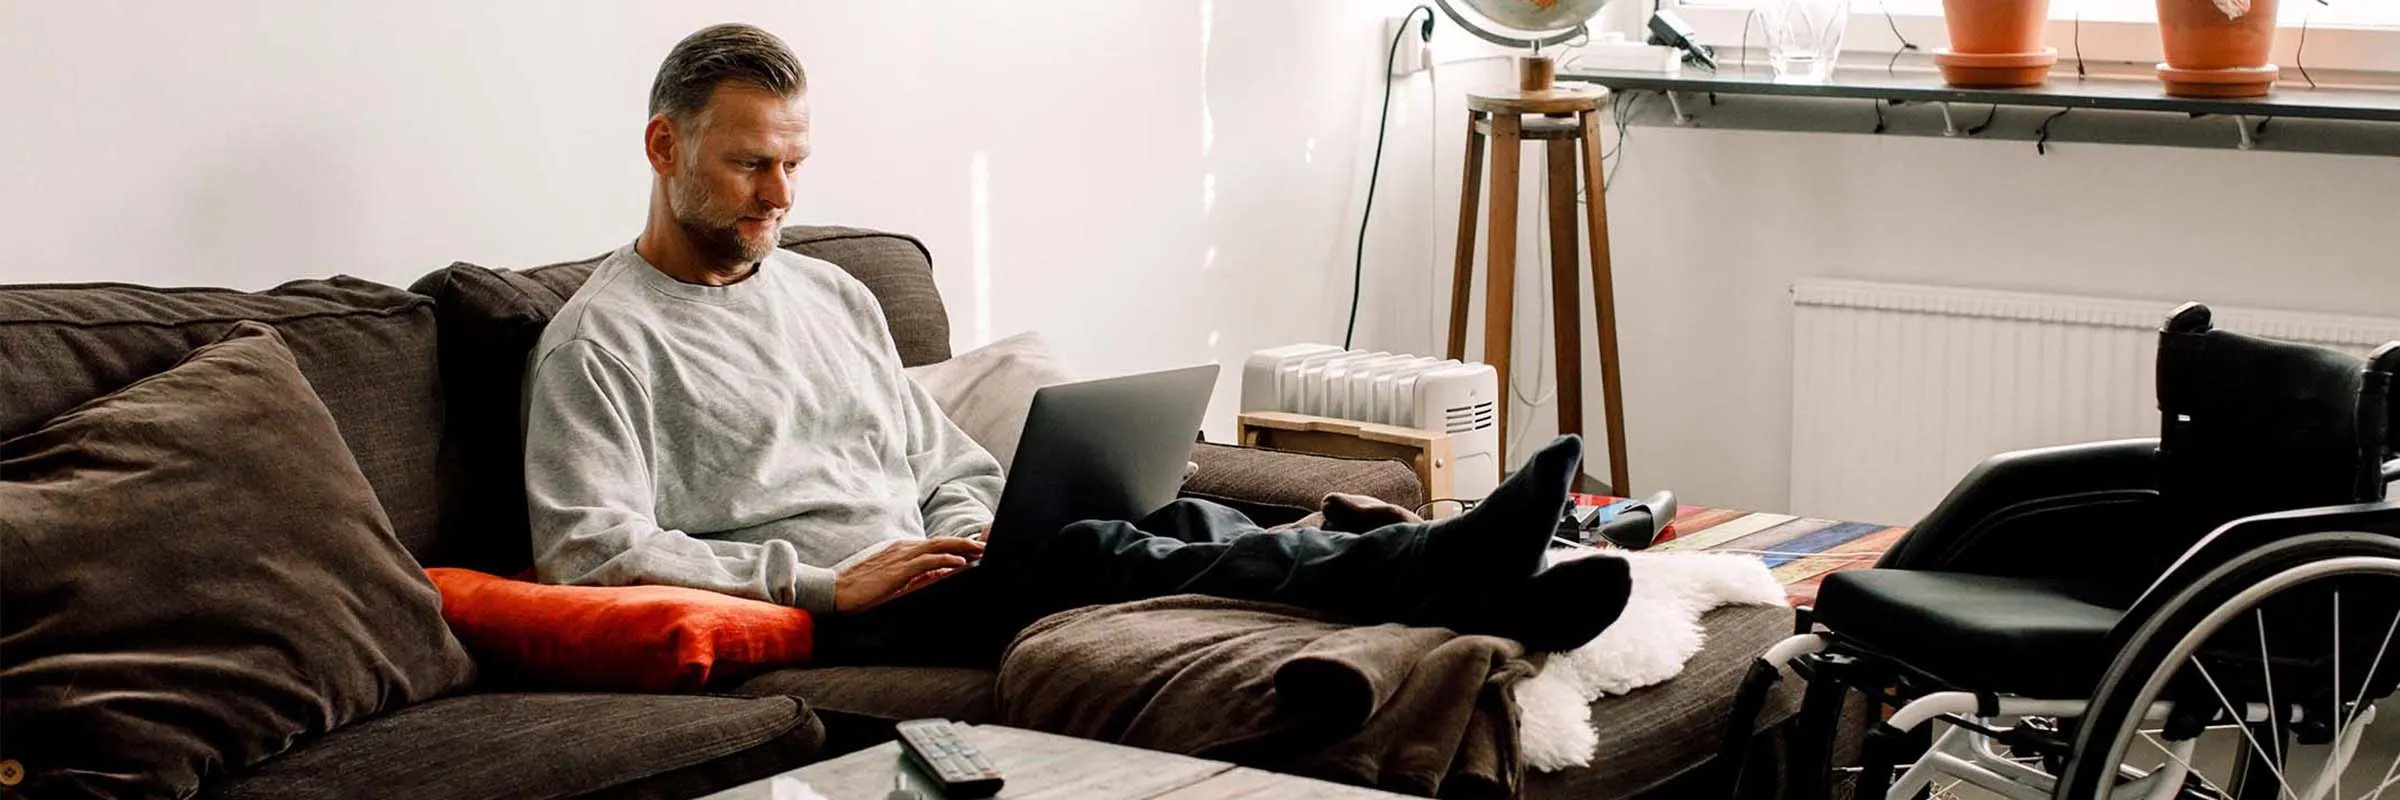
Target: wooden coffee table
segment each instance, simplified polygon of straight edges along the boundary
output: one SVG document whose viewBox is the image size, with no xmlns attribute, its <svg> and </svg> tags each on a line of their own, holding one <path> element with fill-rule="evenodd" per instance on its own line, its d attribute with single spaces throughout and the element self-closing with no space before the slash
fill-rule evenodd
<svg viewBox="0 0 2400 800">
<path fill-rule="evenodd" d="M 1107 798 L 1193 800 L 1200 798 L 1393 798 L 1401 795 L 1243 767 L 1233 764 L 1001 726 L 960 724 L 959 729 L 1003 772 L 1006 782 L 1002 798 Z M 903 782 L 926 800 L 942 800 L 935 784 L 907 763 L 896 741 L 880 745 L 709 796 L 705 800 L 881 800 Z"/>
</svg>

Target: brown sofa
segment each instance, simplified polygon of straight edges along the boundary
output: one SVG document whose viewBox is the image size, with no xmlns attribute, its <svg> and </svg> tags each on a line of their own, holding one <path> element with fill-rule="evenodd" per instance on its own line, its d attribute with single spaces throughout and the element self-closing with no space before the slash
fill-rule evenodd
<svg viewBox="0 0 2400 800">
<path fill-rule="evenodd" d="M 514 272 L 459 264 L 427 275 L 407 291 L 349 278 L 301 281 L 257 293 L 105 284 L 0 287 L 0 440 L 21 433 L 72 406 L 164 369 L 238 320 L 266 321 L 286 338 L 410 552 L 425 566 L 459 566 L 508 575 L 528 566 L 516 426 L 522 363 L 541 327 L 589 273 L 589 260 Z M 761 674 L 698 697 L 536 692 L 488 669 L 475 689 L 343 728 L 206 787 L 210 797 L 687 797 L 734 785 L 886 739 L 894 720 L 932 716 L 975 722 L 993 719 L 992 674 L 971 670 L 811 668 Z M 1541 797 L 1709 796 L 1703 780 L 1736 684 L 1752 656 L 1790 629 L 1788 609 L 1727 609 L 1707 616 L 1708 644 L 1681 678 L 1594 706 L 1602 740 L 1593 768 L 1529 775 L 1526 794 Z M 1363 492 L 1412 507 L 1423 500 L 1411 470 L 1394 462 L 1358 461 L 1199 444 L 1189 493 L 1233 505 L 1270 524 L 1298 517 L 1328 490 Z M 903 235 L 845 228 L 801 227 L 785 230 L 783 246 L 839 264 L 868 285 L 884 306 L 904 361 L 913 366 L 949 358 L 948 322 L 923 245 Z M 1775 737 L 1762 737 L 1755 749 L 1752 775 L 1771 774 Z M 1762 719 L 1777 723 L 1790 715 L 1794 698 L 1780 694 Z"/>
</svg>

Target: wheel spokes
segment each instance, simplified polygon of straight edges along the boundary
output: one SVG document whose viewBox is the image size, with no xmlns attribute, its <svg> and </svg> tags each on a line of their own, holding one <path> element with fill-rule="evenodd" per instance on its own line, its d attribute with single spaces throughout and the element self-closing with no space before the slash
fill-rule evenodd
<svg viewBox="0 0 2400 800">
<path fill-rule="evenodd" d="M 2280 770 L 2285 761 L 2284 735 L 2280 728 L 2281 708 L 2276 703 L 2272 673 L 2272 663 L 2267 641 L 2262 604 L 2253 609 L 2258 635 L 2262 682 L 2267 698 L 2266 714 L 2275 755 L 2276 775 L 2279 781 L 2284 779 Z M 2283 788 L 2286 795 L 2297 795 L 2287 782 Z"/>
<path fill-rule="evenodd" d="M 2176 754 L 2175 750 L 2148 730 L 2137 731 L 2187 772 L 2186 773 L 2199 781 L 2203 787 L 2222 796 L 2230 796 L 2223 788 L 2218 786 L 2183 757 Z"/>
<path fill-rule="evenodd" d="M 2363 705 L 2366 693 L 2370 688 L 2396 633 L 2400 633 L 2400 613 L 2396 613 L 2394 618 L 2381 642 L 2368 670 L 2362 677 L 2362 686 L 2351 702 L 2348 714 L 2343 720 L 2342 728 L 2346 729 L 2351 721 L 2355 719 Z M 2400 773 L 2400 755 L 2396 755 L 2394 760 L 2372 791 L 2371 799 L 2379 800 L 2385 790 L 2394 784 L 2394 774 Z M 2337 681 L 2335 692 L 2338 700 L 2339 685 Z"/>
<path fill-rule="evenodd" d="M 2266 762 L 2272 774 L 2278 782 L 2281 795 L 2291 797 L 2295 794 L 2282 771 L 2282 765 L 2270 756 L 2267 750 L 2257 739 L 2246 723 L 2246 716 L 2242 709 L 2236 707 L 2209 673 L 2201 660 L 2195 658 L 2191 663 L 2235 722 L 2235 726 L 2261 760 Z M 2271 719 L 2274 710 L 2270 707 L 2268 713 Z"/>
<path fill-rule="evenodd" d="M 2396 783 L 2400 783 L 2400 779 L 2396 779 L 2394 775 L 2400 775 L 2400 755 L 2396 755 L 2392 763 L 2383 775 L 2371 796 L 2361 795 L 2366 800 L 2380 800 L 2385 789 L 2391 787 Z"/>
<path fill-rule="evenodd" d="M 2367 672 L 2362 677 L 2362 686 L 2351 702 L 2349 715 L 2341 721 L 2346 728 L 2350 720 L 2355 718 L 2365 700 L 2365 696 L 2396 633 L 2400 633 L 2400 613 L 2396 613 L 2394 618 L 2373 659 Z M 2337 681 L 2336 690 L 2337 700 L 2339 687 Z"/>
</svg>

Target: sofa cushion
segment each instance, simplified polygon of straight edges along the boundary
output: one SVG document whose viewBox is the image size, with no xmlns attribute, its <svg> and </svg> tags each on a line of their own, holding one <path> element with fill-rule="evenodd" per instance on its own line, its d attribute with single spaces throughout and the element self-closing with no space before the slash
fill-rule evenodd
<svg viewBox="0 0 2400 800">
<path fill-rule="evenodd" d="M 1210 500 L 1240 510 L 1264 527 L 1292 522 L 1319 509 L 1324 495 L 1331 492 L 1362 494 L 1420 512 L 1425 502 L 1423 486 L 1410 466 L 1393 460 L 1352 458 L 1204 443 L 1196 447 L 1191 457 L 1199 469 L 1185 482 L 1184 495 Z"/>
<path fill-rule="evenodd" d="M 824 732 L 805 704 L 790 697 L 743 698 L 703 695 L 501 693 L 460 696 L 432 702 L 336 731 L 210 789 L 206 797 L 228 800 L 280 798 L 446 798 L 689 797 L 720 790 L 801 766 L 818 756 Z"/>
<path fill-rule="evenodd" d="M 0 681 L 9 694 L 0 712 L 0 744 L 28 771 L 28 792 L 43 797 L 186 796 L 213 779 L 283 751 L 291 741 L 460 688 L 473 677 L 470 659 L 440 620 L 438 595 L 394 535 L 327 413 L 272 328 L 239 322 L 225 340 L 199 348 L 173 368 L 69 411 L 29 433 L 0 443 L 0 561 L 11 570 L 0 590 Z"/>
<path fill-rule="evenodd" d="M 1598 800 L 1639 797 L 1657 790 L 1665 797 L 1706 796 L 1709 790 L 1694 787 L 1723 744 L 1724 728 L 1736 691 L 1759 653 L 1791 633 L 1794 612 L 1782 606 L 1729 606 L 1709 612 L 1701 619 L 1706 632 L 1703 647 L 1674 679 L 1620 696 L 1605 697 L 1592 703 L 1592 717 L 1600 739 L 1590 766 L 1554 772 L 1527 771 L 1524 798 L 1592 798 Z M 1759 718 L 1761 730 L 1780 724 L 1797 712 L 1802 681 L 1788 678 L 1777 685 Z"/>
<path fill-rule="evenodd" d="M 260 320 L 278 330 L 334 422 L 404 545 L 421 558 L 435 545 L 444 503 L 437 460 L 444 417 L 432 304 L 421 296 L 355 278 L 296 281 L 259 293 L 199 288 L 157 288 L 117 284 L 0 286 L 0 421 L 0 439 L 21 434 L 76 405 L 167 369 L 195 348 L 221 338 L 237 320 Z"/>
<path fill-rule="evenodd" d="M 566 586 L 514 580 L 457 568 L 433 568 L 426 571 L 442 594 L 442 615 L 486 672 L 486 687 L 500 671 L 508 681 L 542 688 L 644 692 L 692 692 L 712 683 L 808 663 L 812 655 L 814 625 L 809 611 L 704 590 L 674 586 Z"/>
<path fill-rule="evenodd" d="M 997 721 L 997 708 L 994 697 L 995 672 L 980 669 L 920 667 L 818 667 L 774 671 L 749 679 L 733 689 L 735 694 L 763 696 L 782 695 L 805 697 L 818 711 L 876 718 L 891 722 L 933 716 L 976 725 Z"/>
<path fill-rule="evenodd" d="M 462 512 L 454 516 L 440 557 L 426 560 L 430 566 L 456 566 L 502 575 L 517 573 L 531 564 L 522 477 L 521 411 L 524 363 L 551 317 L 578 290 L 604 255 L 515 271 L 458 263 L 417 280 L 411 291 L 433 298 L 441 335 L 440 369 L 448 394 L 447 463 L 456 464 Z M 836 264 L 866 285 L 882 305 L 903 362 L 911 366 L 942 361 L 950 356 L 947 320 L 924 246 L 908 236 L 852 228 L 795 226 L 781 232 L 782 247 Z"/>
<path fill-rule="evenodd" d="M 906 369 L 909 376 L 929 393 L 947 416 L 1000 463 L 1005 471 L 1011 464 L 1035 395 L 1041 387 L 1075 380 L 1053 350 L 1038 333 L 1028 332 L 1011 336 L 941 362 Z"/>
</svg>

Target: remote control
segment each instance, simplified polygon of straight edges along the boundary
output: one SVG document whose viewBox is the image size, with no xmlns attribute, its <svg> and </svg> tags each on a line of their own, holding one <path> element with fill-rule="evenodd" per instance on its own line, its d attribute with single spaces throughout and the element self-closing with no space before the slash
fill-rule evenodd
<svg viewBox="0 0 2400 800">
<path fill-rule="evenodd" d="M 949 721 L 940 719 L 920 719 L 900 722 L 896 727 L 902 749 L 917 767 L 939 783 L 944 797 L 960 800 L 989 797 L 998 793 L 1003 785 L 1003 777 L 979 750 Z"/>
</svg>

